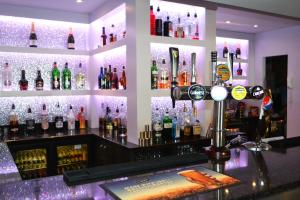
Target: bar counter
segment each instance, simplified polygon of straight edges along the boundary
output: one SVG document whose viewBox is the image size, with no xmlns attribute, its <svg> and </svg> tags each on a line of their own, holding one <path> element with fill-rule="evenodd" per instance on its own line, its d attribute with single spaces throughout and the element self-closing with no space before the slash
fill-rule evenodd
<svg viewBox="0 0 300 200">
<path fill-rule="evenodd" d="M 268 151 L 260 153 L 251 152 L 241 147 L 231 149 L 231 159 L 225 162 L 221 162 L 209 161 L 208 163 L 199 165 L 231 176 L 240 180 L 240 183 L 229 187 L 209 192 L 197 194 L 190 198 L 195 199 L 256 199 L 295 188 L 300 184 L 300 170 L 299 166 L 300 160 L 300 145 L 293 147 L 282 147 L 278 148 L 274 147 L 272 151 Z M 68 187 L 63 180 L 63 176 L 55 176 L 25 181 L 20 181 L 2 184 L 0 188 L 0 196 L 4 199 L 62 199 L 112 199 L 99 185 L 106 183 L 126 180 L 127 176 L 117 179 Z M 193 166 L 187 166 L 182 168 L 171 169 L 171 171 L 180 170 L 184 168 L 188 168 Z M 165 172 L 163 171 L 153 173 L 149 173 L 144 176 Z M 187 197 L 186 199 L 191 199 Z"/>
</svg>

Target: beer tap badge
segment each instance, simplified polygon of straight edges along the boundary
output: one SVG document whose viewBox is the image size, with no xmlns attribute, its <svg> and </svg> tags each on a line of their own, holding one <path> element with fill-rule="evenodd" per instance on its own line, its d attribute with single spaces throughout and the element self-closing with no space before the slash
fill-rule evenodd
<svg viewBox="0 0 300 200">
<path fill-rule="evenodd" d="M 218 66 L 217 64 L 216 74 L 218 78 L 225 82 L 229 80 L 231 75 L 229 74 L 231 74 L 229 68 L 226 64 L 219 64 Z"/>
<path fill-rule="evenodd" d="M 197 100 L 195 101 L 202 100 L 205 98 L 206 94 L 206 92 L 205 87 L 202 86 L 197 84 L 193 84 L 195 85 L 190 86 L 188 90 L 188 95 L 191 100 Z"/>
<path fill-rule="evenodd" d="M 211 88 L 211 92 L 210 93 L 213 100 L 218 101 L 222 101 L 226 99 L 228 95 L 228 93 L 227 89 L 223 86 L 219 85 L 216 85 Z"/>
<path fill-rule="evenodd" d="M 251 97 L 252 97 L 256 99 L 262 99 L 264 96 L 264 90 L 262 86 L 254 86 L 250 88 L 250 93 Z"/>
<path fill-rule="evenodd" d="M 238 85 L 238 86 L 233 87 L 231 93 L 231 95 L 234 99 L 239 101 L 245 99 L 247 95 L 247 91 L 245 87 L 243 86 Z"/>
</svg>

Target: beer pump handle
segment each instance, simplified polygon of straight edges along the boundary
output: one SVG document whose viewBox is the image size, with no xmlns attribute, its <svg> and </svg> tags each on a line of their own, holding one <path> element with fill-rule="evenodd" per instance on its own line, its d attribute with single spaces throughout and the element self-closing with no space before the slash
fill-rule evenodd
<svg viewBox="0 0 300 200">
<path fill-rule="evenodd" d="M 196 57 L 196 53 L 192 53 L 191 56 L 191 69 L 192 67 L 191 72 L 192 72 L 191 77 L 191 85 L 196 84 L 196 73 L 195 69 Z"/>
<path fill-rule="evenodd" d="M 175 103 L 174 90 L 177 86 L 177 77 L 178 73 L 179 59 L 179 49 L 174 47 L 170 47 L 169 49 L 170 57 L 171 70 L 172 76 L 171 88 L 171 92 L 172 104 L 173 108 L 175 108 Z"/>
<path fill-rule="evenodd" d="M 216 81 L 217 77 L 216 79 L 217 75 L 216 73 L 217 61 L 217 51 L 212 51 L 211 54 L 211 58 L 212 74 L 212 85 L 214 85 Z"/>
</svg>

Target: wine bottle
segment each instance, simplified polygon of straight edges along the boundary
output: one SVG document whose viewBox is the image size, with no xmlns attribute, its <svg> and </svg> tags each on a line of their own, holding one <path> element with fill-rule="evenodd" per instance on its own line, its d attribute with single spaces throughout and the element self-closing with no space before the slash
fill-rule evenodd
<svg viewBox="0 0 300 200">
<path fill-rule="evenodd" d="M 70 49 L 75 49 L 75 40 L 73 35 L 72 28 L 71 29 L 70 27 L 69 32 L 67 43 L 67 48 Z"/>
<path fill-rule="evenodd" d="M 106 45 L 107 37 L 106 33 L 105 32 L 105 27 L 102 27 L 102 36 L 101 34 L 102 42 L 102 46 L 105 46 Z"/>
<path fill-rule="evenodd" d="M 123 65 L 122 70 L 123 68 L 122 75 L 119 82 L 120 82 L 120 86 L 122 86 L 118 88 L 126 90 L 126 78 L 125 65 L 124 67 Z"/>
<path fill-rule="evenodd" d="M 155 23 L 155 27 L 156 35 L 161 36 L 162 36 L 162 24 L 163 26 L 162 22 L 162 18 L 160 12 L 160 8 L 158 5 L 157 10 Z"/>
<path fill-rule="evenodd" d="M 27 90 L 28 88 L 28 82 L 25 76 L 25 70 L 22 70 L 21 73 L 21 80 L 19 82 L 19 87 L 21 91 L 23 90 Z"/>
<path fill-rule="evenodd" d="M 34 22 L 32 22 L 31 27 L 31 32 L 29 38 L 29 46 L 32 47 L 37 47 L 37 36 L 35 30 L 35 26 Z"/>
<path fill-rule="evenodd" d="M 158 69 L 156 65 L 156 61 L 154 60 L 152 61 L 151 72 L 151 89 L 158 89 Z"/>
<path fill-rule="evenodd" d="M 150 9 L 150 31 L 151 35 L 155 35 L 156 31 L 155 30 L 156 25 L 155 24 L 156 19 L 155 15 L 153 11 L 153 7 L 151 4 Z"/>
<path fill-rule="evenodd" d="M 76 89 L 84 89 L 85 87 L 85 74 L 82 66 L 82 62 L 81 64 L 80 62 L 77 70 L 76 79 Z"/>
<path fill-rule="evenodd" d="M 106 66 L 104 69 L 104 70 L 103 84 L 104 84 L 102 88 L 103 89 L 109 89 L 109 77 L 110 77 L 108 73 Z"/>
<path fill-rule="evenodd" d="M 236 59 L 241 59 L 241 54 L 240 43 L 237 47 L 235 54 Z"/>
<path fill-rule="evenodd" d="M 103 71 L 103 67 L 100 67 L 100 71 L 98 77 L 98 89 L 103 89 L 103 80 L 104 82 L 103 78 L 104 76 Z"/>
<path fill-rule="evenodd" d="M 239 65 L 237 70 L 237 74 L 238 76 L 242 76 L 242 73 L 243 71 L 241 67 L 241 63 L 239 61 Z"/>
<path fill-rule="evenodd" d="M 49 126 L 49 116 L 48 112 L 46 108 L 46 104 L 43 104 L 42 108 L 41 117 L 41 127 L 43 131 L 48 130 Z"/>
<path fill-rule="evenodd" d="M 68 67 L 68 63 L 66 61 L 65 66 L 65 67 L 63 71 L 62 84 L 63 82 L 63 89 L 71 89 L 71 72 Z"/>
<path fill-rule="evenodd" d="M 52 78 L 51 76 L 52 84 L 52 89 L 55 90 L 59 90 L 60 88 L 60 72 L 58 68 L 57 67 L 57 63 L 55 62 L 53 63 L 52 76 L 51 74 Z"/>
<path fill-rule="evenodd" d="M 5 91 L 11 90 L 12 82 L 12 71 L 10 65 L 7 63 L 6 62 L 2 70 L 2 89 Z"/>
<path fill-rule="evenodd" d="M 9 116 L 9 129 L 10 133 L 15 134 L 18 132 L 19 128 L 19 122 L 17 114 L 15 111 L 15 104 L 12 104 L 11 109 Z"/>
<path fill-rule="evenodd" d="M 35 89 L 38 91 L 42 91 L 43 90 L 44 82 L 41 76 L 41 72 L 39 69 L 37 72 L 37 78 L 35 80 Z"/>
<path fill-rule="evenodd" d="M 75 128 L 75 117 L 72 107 L 72 105 L 70 105 L 69 110 L 67 117 L 68 130 L 74 130 Z"/>
<path fill-rule="evenodd" d="M 223 54 L 223 58 L 227 58 L 228 57 L 228 53 L 227 42 L 224 43 Z"/>
<path fill-rule="evenodd" d="M 117 70 L 118 69 L 114 68 L 112 76 L 112 84 L 111 88 L 116 90 L 119 89 L 118 80 Z"/>
</svg>

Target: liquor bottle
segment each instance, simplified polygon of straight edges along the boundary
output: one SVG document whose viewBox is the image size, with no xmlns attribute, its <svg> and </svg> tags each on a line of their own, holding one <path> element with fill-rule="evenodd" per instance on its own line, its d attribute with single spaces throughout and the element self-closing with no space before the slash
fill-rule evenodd
<svg viewBox="0 0 300 200">
<path fill-rule="evenodd" d="M 101 103 L 101 106 L 99 120 L 99 131 L 103 132 L 105 130 L 106 126 L 106 122 L 105 113 L 106 115 L 105 110 L 104 103 Z"/>
<path fill-rule="evenodd" d="M 127 127 L 127 122 L 126 113 L 123 102 L 120 106 L 120 107 L 119 111 L 120 109 L 119 117 L 120 121 L 119 128 L 119 136 L 122 137 L 126 137 Z"/>
<path fill-rule="evenodd" d="M 183 25 L 181 24 L 181 20 L 179 16 L 178 19 L 176 27 L 175 36 L 175 37 L 180 38 L 185 38 L 185 34 Z"/>
<path fill-rule="evenodd" d="M 13 135 L 17 134 L 17 133 L 19 130 L 19 122 L 17 114 L 15 111 L 15 104 L 12 104 L 11 109 L 9 116 L 9 129 L 10 133 L 15 134 Z"/>
<path fill-rule="evenodd" d="M 76 77 L 76 89 L 85 89 L 85 74 L 82 66 L 82 62 L 81 64 L 80 62 L 77 70 L 77 73 L 75 77 Z"/>
<path fill-rule="evenodd" d="M 21 80 L 19 82 L 19 86 L 20 90 L 27 90 L 28 88 L 28 82 L 25 76 L 25 70 L 22 70 L 21 73 Z"/>
<path fill-rule="evenodd" d="M 106 113 L 105 120 L 106 118 L 105 122 L 106 120 L 106 125 L 105 129 L 106 133 L 110 136 L 112 136 L 113 127 L 112 124 L 111 110 L 107 105 L 106 109 Z"/>
<path fill-rule="evenodd" d="M 154 133 L 155 138 L 160 138 L 162 133 L 163 127 L 161 114 L 158 107 L 157 106 L 154 112 L 152 123 L 152 129 Z"/>
<path fill-rule="evenodd" d="M 172 121 L 172 138 L 173 140 L 181 138 L 180 137 L 180 126 L 178 122 L 177 116 L 175 116 Z"/>
<path fill-rule="evenodd" d="M 166 63 L 165 59 L 162 59 L 162 63 L 160 72 L 160 76 L 158 77 L 160 77 L 159 86 L 160 89 L 166 89 L 170 87 L 169 84 L 169 71 L 167 69 Z"/>
<path fill-rule="evenodd" d="M 57 66 L 57 64 L 55 61 L 53 64 L 52 74 L 51 72 L 52 88 L 54 90 L 59 90 L 60 88 L 60 72 Z"/>
<path fill-rule="evenodd" d="M 119 78 L 118 80 L 117 70 L 115 67 L 113 70 L 112 76 L 112 80 L 111 89 L 118 90 L 119 88 L 119 83 L 118 85 L 119 80 L 118 82 Z"/>
<path fill-rule="evenodd" d="M 163 131 L 162 135 L 163 139 L 167 141 L 172 139 L 172 119 L 170 118 L 168 109 L 167 109 L 164 115 L 163 122 Z"/>
<path fill-rule="evenodd" d="M 151 74 L 151 89 L 158 89 L 158 69 L 156 65 L 156 61 L 154 60 L 152 61 Z"/>
<path fill-rule="evenodd" d="M 31 27 L 31 32 L 29 38 L 29 46 L 32 47 L 37 47 L 37 36 L 35 32 L 35 26 L 34 22 L 32 22 Z"/>
<path fill-rule="evenodd" d="M 109 68 L 107 72 L 106 73 L 106 89 L 111 89 L 111 76 L 112 78 L 111 73 L 111 65 L 109 65 Z"/>
<path fill-rule="evenodd" d="M 155 23 L 156 19 L 155 15 L 153 11 L 153 7 L 151 4 L 150 9 L 150 31 L 151 35 L 155 35 L 156 34 L 155 27 L 156 27 Z"/>
<path fill-rule="evenodd" d="M 239 61 L 239 65 L 237 70 L 237 74 L 238 76 L 242 76 L 243 69 L 241 67 L 241 63 Z"/>
<path fill-rule="evenodd" d="M 201 128 L 200 121 L 196 118 L 198 118 L 197 109 L 195 106 L 193 109 L 193 135 L 200 136 L 201 134 Z"/>
<path fill-rule="evenodd" d="M 115 30 L 115 26 L 113 23 L 111 26 L 111 31 L 110 29 L 111 33 L 110 34 L 109 33 L 110 37 L 109 41 L 110 39 L 110 43 L 112 43 L 118 40 L 117 39 L 117 38 Z"/>
<path fill-rule="evenodd" d="M 155 29 L 156 35 L 161 36 L 162 36 L 162 31 L 163 31 L 162 27 L 163 23 L 162 24 L 162 19 L 160 11 L 160 7 L 158 5 L 156 15 L 155 25 Z"/>
<path fill-rule="evenodd" d="M 79 128 L 81 129 L 85 129 L 86 127 L 85 118 L 84 107 L 82 107 L 81 106 L 80 111 L 78 114 L 77 118 L 79 122 Z"/>
<path fill-rule="evenodd" d="M 192 132 L 191 127 L 191 118 L 188 112 L 188 110 L 185 104 L 184 105 L 183 112 L 183 116 L 181 129 L 181 131 L 183 127 L 183 135 L 186 136 L 191 136 Z"/>
<path fill-rule="evenodd" d="M 119 127 L 121 123 L 119 108 L 117 106 L 114 117 L 113 118 L 112 125 L 113 123 L 113 138 L 117 138 L 118 136 L 119 131 Z"/>
<path fill-rule="evenodd" d="M 188 11 L 185 22 L 186 23 L 185 30 L 185 34 L 187 38 L 192 38 L 192 22 L 191 17 L 189 12 Z"/>
<path fill-rule="evenodd" d="M 75 128 L 75 117 L 72 107 L 72 105 L 69 106 L 69 111 L 67 115 L 67 122 L 68 130 L 74 130 Z"/>
<path fill-rule="evenodd" d="M 112 87 L 112 81 L 113 73 L 111 65 L 110 64 L 108 69 L 109 77 L 109 83 L 110 81 L 109 89 L 113 88 Z"/>
<path fill-rule="evenodd" d="M 58 131 L 59 130 L 63 129 L 63 117 L 60 110 L 60 106 L 59 102 L 58 102 L 55 107 L 56 107 L 55 110 L 55 119 L 54 117 L 55 127 Z"/>
<path fill-rule="evenodd" d="M 104 67 L 104 73 L 103 82 L 104 84 L 103 89 L 109 89 L 109 83 L 110 85 L 109 81 L 110 77 L 109 74 L 106 67 L 105 69 Z"/>
<path fill-rule="evenodd" d="M 126 90 L 126 79 L 125 66 L 122 67 L 123 71 L 122 69 L 122 75 L 119 82 L 120 84 L 119 88 L 122 89 Z"/>
<path fill-rule="evenodd" d="M 103 67 L 100 67 L 100 71 L 98 77 L 98 89 L 105 89 L 102 87 L 106 84 L 103 84 L 104 80 Z"/>
<path fill-rule="evenodd" d="M 168 15 L 167 17 L 167 19 L 164 23 L 163 28 L 163 35 L 169 37 L 173 37 L 173 25 L 171 21 L 168 19 L 170 19 Z"/>
<path fill-rule="evenodd" d="M 187 67 L 186 62 L 184 59 L 182 63 L 181 70 L 179 80 L 179 85 L 182 86 L 188 86 L 189 84 L 189 78 L 188 80 L 189 75 L 187 69 L 188 71 Z"/>
<path fill-rule="evenodd" d="M 235 50 L 235 55 L 236 59 L 241 59 L 241 54 L 240 43 L 237 47 L 236 52 Z"/>
<path fill-rule="evenodd" d="M 46 108 L 46 106 L 44 103 L 42 107 L 41 118 L 41 127 L 43 131 L 48 130 L 49 126 L 49 116 L 48 112 Z"/>
<path fill-rule="evenodd" d="M 105 27 L 102 27 L 102 36 L 101 34 L 102 41 L 102 45 L 105 46 L 106 45 L 107 37 L 106 33 L 105 32 Z"/>
<path fill-rule="evenodd" d="M 12 71 L 10 65 L 7 63 L 5 63 L 4 67 L 2 69 L 2 89 L 5 91 L 11 90 L 12 82 Z"/>
<path fill-rule="evenodd" d="M 66 61 L 65 66 L 65 67 L 63 71 L 62 82 L 63 89 L 71 89 L 71 72 L 68 67 L 68 63 Z"/>
<path fill-rule="evenodd" d="M 200 36 L 199 31 L 199 25 L 197 13 L 194 14 L 193 27 L 194 31 L 193 34 L 194 32 L 193 37 L 192 39 L 197 40 L 199 40 L 199 34 Z"/>
<path fill-rule="evenodd" d="M 26 124 L 26 130 L 30 132 L 32 132 L 35 128 L 35 121 L 34 116 L 30 107 L 29 106 L 27 113 L 26 118 L 25 116 Z"/>
<path fill-rule="evenodd" d="M 72 28 L 71 29 L 70 27 L 69 32 L 67 43 L 67 48 L 70 49 L 75 49 L 75 40 L 73 35 Z"/>
<path fill-rule="evenodd" d="M 223 54 L 223 58 L 227 58 L 228 57 L 228 53 L 227 42 L 224 43 Z"/>
<path fill-rule="evenodd" d="M 38 91 L 42 91 L 43 90 L 44 82 L 41 76 L 41 72 L 39 69 L 37 72 L 37 78 L 35 80 L 35 89 Z"/>
</svg>

